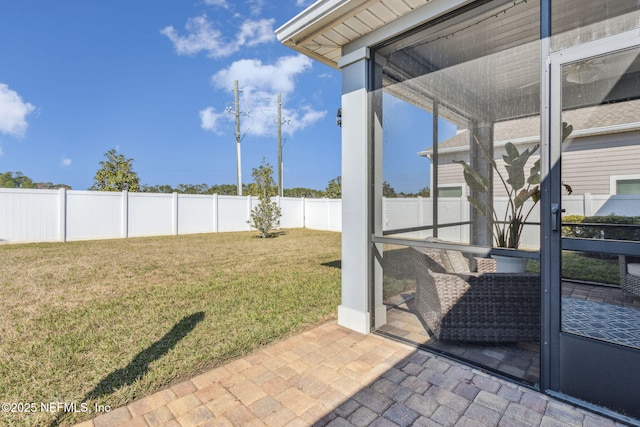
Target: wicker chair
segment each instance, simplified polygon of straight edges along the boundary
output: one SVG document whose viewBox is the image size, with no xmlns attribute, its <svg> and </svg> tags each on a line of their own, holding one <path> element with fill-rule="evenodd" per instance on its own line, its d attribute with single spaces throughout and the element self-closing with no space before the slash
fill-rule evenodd
<svg viewBox="0 0 640 427">
<path fill-rule="evenodd" d="M 467 268 L 476 272 L 455 273 L 446 269 L 452 263 L 447 259 L 454 251 L 444 251 L 426 248 L 413 248 L 413 261 L 417 278 L 415 303 L 417 312 L 432 336 L 438 339 L 463 342 L 501 343 L 512 342 L 532 342 L 540 340 L 540 313 L 541 309 L 540 276 L 532 273 L 513 274 L 509 273 L 495 273 L 495 263 L 490 259 L 471 259 L 467 261 Z"/>
<path fill-rule="evenodd" d="M 618 257 L 619 262 L 620 280 L 621 289 L 631 294 L 640 296 L 640 257 L 631 257 L 620 255 Z"/>
</svg>

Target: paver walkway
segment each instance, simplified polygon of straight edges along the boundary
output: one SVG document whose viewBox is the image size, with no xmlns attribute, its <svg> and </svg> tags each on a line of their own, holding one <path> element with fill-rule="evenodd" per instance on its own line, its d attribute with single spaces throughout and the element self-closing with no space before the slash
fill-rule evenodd
<svg viewBox="0 0 640 427">
<path fill-rule="evenodd" d="M 361 335 L 331 322 L 260 350 L 250 355 L 80 424 L 77 427 L 149 426 L 307 426 L 312 425 L 353 426 L 614 426 L 619 424 L 602 417 L 560 402 L 546 396 L 449 360 L 376 335 Z"/>
</svg>

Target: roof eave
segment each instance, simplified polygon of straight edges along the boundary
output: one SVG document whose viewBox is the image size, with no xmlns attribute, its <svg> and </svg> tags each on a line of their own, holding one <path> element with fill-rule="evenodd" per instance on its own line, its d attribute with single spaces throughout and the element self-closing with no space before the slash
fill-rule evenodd
<svg viewBox="0 0 640 427">
<path fill-rule="evenodd" d="M 352 0 L 319 0 L 275 30 L 276 36 L 281 43 L 286 44 L 292 47 L 297 46 L 296 39 L 300 39 L 304 35 L 312 31 L 324 21 L 326 17 L 334 13 L 340 8 Z"/>
<path fill-rule="evenodd" d="M 319 0 L 274 31 L 278 40 L 286 46 L 305 55 L 321 62 L 335 69 L 339 68 L 337 61 L 330 59 L 323 55 L 316 52 L 304 44 L 314 35 L 322 31 L 328 27 L 334 26 L 336 22 L 341 22 L 350 14 L 362 7 L 371 2 L 371 0 Z"/>
</svg>

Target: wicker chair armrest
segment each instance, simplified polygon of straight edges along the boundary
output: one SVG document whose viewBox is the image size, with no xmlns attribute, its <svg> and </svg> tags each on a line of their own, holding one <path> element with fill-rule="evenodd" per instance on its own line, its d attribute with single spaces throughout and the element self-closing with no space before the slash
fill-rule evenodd
<svg viewBox="0 0 640 427">
<path fill-rule="evenodd" d="M 496 272 L 496 262 L 493 258 L 488 258 L 474 257 L 476 267 L 475 271 L 487 273 Z"/>
</svg>

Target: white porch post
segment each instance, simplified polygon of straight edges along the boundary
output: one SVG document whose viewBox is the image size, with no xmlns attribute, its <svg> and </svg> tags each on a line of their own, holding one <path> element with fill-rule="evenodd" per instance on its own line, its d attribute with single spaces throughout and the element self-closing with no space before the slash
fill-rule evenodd
<svg viewBox="0 0 640 427">
<path fill-rule="evenodd" d="M 370 276 L 370 216 L 369 212 L 370 198 L 368 171 L 370 158 L 369 139 L 369 128 L 370 110 L 367 87 L 368 65 L 368 49 L 364 48 L 340 59 L 339 65 L 342 71 L 342 294 L 342 300 L 338 310 L 338 324 L 361 333 L 370 333 L 371 326 L 369 288 Z"/>
</svg>

